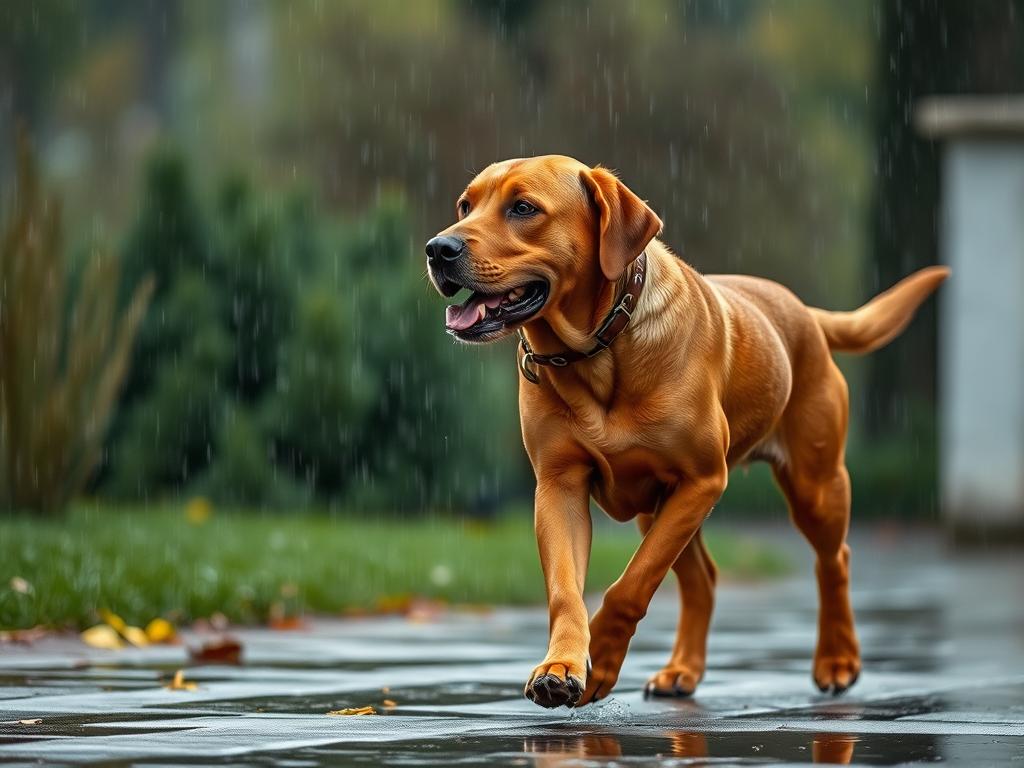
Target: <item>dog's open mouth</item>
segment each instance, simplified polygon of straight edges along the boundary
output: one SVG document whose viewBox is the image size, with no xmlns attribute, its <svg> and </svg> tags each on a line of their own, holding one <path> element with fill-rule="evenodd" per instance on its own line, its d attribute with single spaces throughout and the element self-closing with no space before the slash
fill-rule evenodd
<svg viewBox="0 0 1024 768">
<path fill-rule="evenodd" d="M 548 286 L 542 279 L 528 283 L 501 294 L 491 294 L 475 291 L 461 305 L 448 305 L 446 313 L 446 328 L 449 333 L 463 340 L 477 340 L 508 327 L 525 322 L 542 308 L 547 300 Z"/>
</svg>

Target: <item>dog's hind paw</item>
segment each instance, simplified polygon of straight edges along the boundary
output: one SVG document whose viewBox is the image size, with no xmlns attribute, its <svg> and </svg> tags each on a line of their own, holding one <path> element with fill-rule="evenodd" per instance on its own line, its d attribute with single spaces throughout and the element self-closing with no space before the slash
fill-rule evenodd
<svg viewBox="0 0 1024 768">
<path fill-rule="evenodd" d="M 698 669 L 682 665 L 671 665 L 661 670 L 649 680 L 645 687 L 644 692 L 646 697 L 687 697 L 692 696 L 703 676 L 703 669 Z"/>
<path fill-rule="evenodd" d="M 860 660 L 855 657 L 825 657 L 815 661 L 813 677 L 816 685 L 821 692 L 836 696 L 842 694 L 856 683 L 860 673 Z"/>
</svg>

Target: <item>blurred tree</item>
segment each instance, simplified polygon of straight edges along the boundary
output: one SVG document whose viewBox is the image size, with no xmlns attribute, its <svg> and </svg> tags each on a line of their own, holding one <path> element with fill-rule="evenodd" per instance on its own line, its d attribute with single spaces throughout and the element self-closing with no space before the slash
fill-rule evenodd
<svg viewBox="0 0 1024 768">
<path fill-rule="evenodd" d="M 150 367 L 147 385 L 126 393 L 108 456 L 109 475 L 105 487 L 119 497 L 148 498 L 180 490 L 209 466 L 229 393 L 224 383 L 232 357 L 231 337 L 222 324 L 222 296 L 198 274 L 184 274 L 176 279 L 172 290 L 155 300 L 149 327 L 142 330 L 147 346 L 135 365 Z"/>
<path fill-rule="evenodd" d="M 364 508 L 410 512 L 438 506 L 468 509 L 490 497 L 514 491 L 524 479 L 524 462 L 507 460 L 509 449 L 517 449 L 518 427 L 513 411 L 503 418 L 491 408 L 492 396 L 514 403 L 515 369 L 475 368 L 471 351 L 455 349 L 442 331 L 440 314 L 424 294 L 425 286 L 419 263 L 408 258 L 412 246 L 403 205 L 391 198 L 366 215 L 360 223 L 337 236 L 338 250 L 316 284 L 307 286 L 300 305 L 298 326 L 287 347 L 277 391 L 267 410 L 271 431 L 277 436 L 277 454 L 298 476 L 310 479 L 321 492 Z"/>
<path fill-rule="evenodd" d="M 928 94 L 1017 93 L 1024 91 L 1024 3 L 1019 0 L 903 0 L 879 3 L 881 37 L 877 52 L 875 109 L 875 192 L 872 217 L 874 246 L 867 281 L 870 292 L 885 288 L 910 272 L 939 259 L 939 144 L 920 137 L 914 126 L 914 109 L 919 99 Z M 912 412 L 914 403 L 925 403 L 930 411 L 935 395 L 936 367 L 935 303 L 924 305 L 921 320 L 913 325 L 902 342 L 879 351 L 870 358 L 869 423 L 875 435 L 909 431 L 911 423 L 919 425 Z"/>
<path fill-rule="evenodd" d="M 274 383 L 281 347 L 290 331 L 294 316 L 297 290 L 306 273 L 284 256 L 280 225 L 275 212 L 254 200 L 248 182 L 234 176 L 227 180 L 221 191 L 219 203 L 219 217 L 222 246 L 224 293 L 230 300 L 227 326 L 234 339 L 234 366 L 228 384 L 243 400 L 256 400 Z"/>
<path fill-rule="evenodd" d="M 367 414 L 377 398 L 380 383 L 361 355 L 352 324 L 353 316 L 329 287 L 311 287 L 299 306 L 296 333 L 287 344 L 276 384 L 276 391 L 266 407 L 265 418 L 271 435 L 275 437 L 275 454 L 294 474 L 337 496 L 350 481 L 353 468 L 358 469 L 360 439 L 367 427 Z"/>
<path fill-rule="evenodd" d="M 139 496 L 180 491 L 206 472 L 217 457 L 218 438 L 228 433 L 222 421 L 237 403 L 255 401 L 276 379 L 278 350 L 294 307 L 295 279 L 282 263 L 276 227 L 250 194 L 246 183 L 235 178 L 225 183 L 214 211 L 204 211 L 181 156 L 166 150 L 155 155 L 148 166 L 142 209 L 124 250 L 128 274 L 152 270 L 158 279 L 153 311 L 141 330 L 137 367 L 125 390 L 123 416 L 113 429 L 107 488 L 120 495 Z"/>
<path fill-rule="evenodd" d="M 153 310 L 141 331 L 137 369 L 124 393 L 124 412 L 112 434 L 104 488 L 129 498 L 200 492 L 225 503 L 283 507 L 312 499 L 384 510 L 419 511 L 432 506 L 467 508 L 523 480 L 523 461 L 508 462 L 506 453 L 520 440 L 513 408 L 505 419 L 490 414 L 490 397 L 498 388 L 505 403 L 514 403 L 515 369 L 511 365 L 501 375 L 475 368 L 442 331 L 441 314 L 426 298 L 421 262 L 410 257 L 412 245 L 405 207 L 395 198 L 384 199 L 354 224 L 336 224 L 319 217 L 299 195 L 281 204 L 255 191 L 238 177 L 227 180 L 212 207 L 203 206 L 179 155 L 163 151 L 150 162 L 139 219 L 125 246 L 125 265 L 131 275 L 151 268 L 159 276 Z"/>
<path fill-rule="evenodd" d="M 152 279 L 144 278 L 133 287 L 124 312 L 117 315 L 120 269 L 116 259 L 95 254 L 87 261 L 74 300 L 69 302 L 59 205 L 40 191 L 37 171 L 25 139 L 18 146 L 18 176 L 0 255 L 0 509 L 56 512 L 85 484 L 97 463 L 106 428 L 126 372 L 131 347 L 152 293 Z"/>
</svg>

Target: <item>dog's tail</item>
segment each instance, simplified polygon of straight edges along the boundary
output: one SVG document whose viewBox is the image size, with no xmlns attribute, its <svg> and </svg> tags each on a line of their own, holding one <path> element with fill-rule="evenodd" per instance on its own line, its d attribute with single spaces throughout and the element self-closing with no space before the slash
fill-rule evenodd
<svg viewBox="0 0 1024 768">
<path fill-rule="evenodd" d="M 814 308 L 809 308 L 824 333 L 830 350 L 858 354 L 866 354 L 886 345 L 904 330 L 911 320 L 919 306 L 950 274 L 949 268 L 942 266 L 932 266 L 920 270 L 905 278 L 858 309 L 850 312 L 837 312 Z"/>
</svg>

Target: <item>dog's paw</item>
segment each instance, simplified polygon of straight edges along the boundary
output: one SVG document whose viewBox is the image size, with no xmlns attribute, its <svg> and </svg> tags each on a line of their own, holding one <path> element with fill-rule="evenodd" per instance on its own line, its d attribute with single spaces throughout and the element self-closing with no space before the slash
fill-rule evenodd
<svg viewBox="0 0 1024 768">
<path fill-rule="evenodd" d="M 595 614 L 590 623 L 591 638 L 589 652 L 592 665 L 588 672 L 586 688 L 580 701 L 580 705 L 596 702 L 608 696 L 616 684 L 632 636 L 636 627 L 636 621 L 626 617 L 608 605 L 609 599 L 606 594 L 605 603 Z"/>
<path fill-rule="evenodd" d="M 568 665 L 559 663 L 545 663 L 536 668 L 525 688 L 524 693 L 527 698 L 540 706 L 547 708 L 554 708 L 564 706 L 574 707 L 579 701 L 584 689 L 584 682 L 575 675 L 570 674 Z"/>
<path fill-rule="evenodd" d="M 595 664 L 588 675 L 587 685 L 577 706 L 584 706 L 601 700 L 608 696 L 618 679 L 621 662 L 613 665 Z"/>
<path fill-rule="evenodd" d="M 834 695 L 841 694 L 854 685 L 860 675 L 860 659 L 855 656 L 840 655 L 842 656 L 824 656 L 815 659 L 813 671 L 814 682 L 820 691 Z"/>
<path fill-rule="evenodd" d="M 688 697 L 694 693 L 703 676 L 703 670 L 684 664 L 668 665 L 649 679 L 644 690 L 646 696 L 665 697 Z"/>
</svg>

